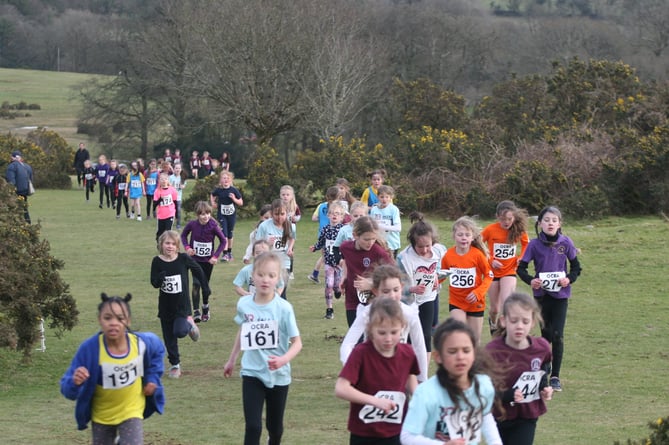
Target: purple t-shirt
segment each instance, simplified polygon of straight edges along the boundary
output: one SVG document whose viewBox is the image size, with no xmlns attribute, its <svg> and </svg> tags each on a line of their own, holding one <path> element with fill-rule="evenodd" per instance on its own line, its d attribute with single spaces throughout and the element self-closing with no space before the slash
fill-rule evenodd
<svg viewBox="0 0 669 445">
<path fill-rule="evenodd" d="M 540 297 L 546 295 L 559 299 L 569 298 L 571 295 L 571 285 L 564 287 L 557 286 L 556 281 L 561 277 L 566 277 L 569 273 L 568 262 L 577 257 L 577 250 L 570 238 L 564 235 L 560 234 L 555 243 L 547 243 L 542 238 L 543 232 L 540 236 L 530 241 L 521 261 L 528 263 L 534 262 L 535 273 L 533 277 L 542 279 L 543 287 L 539 289 L 533 289 L 533 293 L 535 297 Z"/>
</svg>

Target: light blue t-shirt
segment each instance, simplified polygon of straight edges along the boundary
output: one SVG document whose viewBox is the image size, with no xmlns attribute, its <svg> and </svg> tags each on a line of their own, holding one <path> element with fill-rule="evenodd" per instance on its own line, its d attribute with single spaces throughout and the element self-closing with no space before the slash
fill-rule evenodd
<svg viewBox="0 0 669 445">
<path fill-rule="evenodd" d="M 241 327 L 241 335 L 240 339 L 243 352 L 240 375 L 258 378 L 266 387 L 271 388 L 276 385 L 283 386 L 291 384 L 291 367 L 290 362 L 277 370 L 269 370 L 268 363 L 269 356 L 282 356 L 289 350 L 289 339 L 300 335 L 292 305 L 276 293 L 271 302 L 264 305 L 257 305 L 254 300 L 255 294 L 239 298 L 237 305 L 237 312 L 233 320 Z M 253 349 L 244 349 L 249 346 Z"/>
<path fill-rule="evenodd" d="M 483 416 L 491 412 L 495 391 L 490 378 L 484 374 L 477 374 L 476 378 L 480 387 L 481 401 L 476 395 L 473 385 L 464 392 L 466 398 L 474 408 L 473 413 L 465 403 L 461 401 L 457 407 L 449 396 L 447 391 L 441 386 L 436 375 L 432 377 L 417 387 L 410 401 L 407 414 L 403 424 L 402 431 L 436 440 L 444 440 L 448 435 L 451 439 L 466 437 L 468 445 L 476 445 L 480 442 Z"/>
<path fill-rule="evenodd" d="M 353 224 L 345 224 L 340 230 L 334 243 L 334 247 L 340 247 L 343 242 L 354 239 L 352 231 L 353 231 Z"/>
<path fill-rule="evenodd" d="M 174 174 L 173 174 L 168 177 L 170 185 L 177 191 L 177 201 L 182 201 L 183 190 L 181 186 L 183 184 L 185 187 L 186 181 L 182 181 L 181 177 Z"/>
<path fill-rule="evenodd" d="M 386 241 L 390 250 L 395 250 L 399 249 L 401 245 L 400 241 L 401 221 L 399 208 L 393 204 L 389 204 L 385 208 L 381 208 L 377 205 L 373 206 L 369 212 L 370 217 L 378 223 L 381 230 L 385 231 Z"/>
<path fill-rule="evenodd" d="M 283 266 L 286 270 L 290 268 L 290 257 L 286 254 L 287 248 L 286 244 L 282 243 L 281 241 L 283 234 L 283 229 L 276 226 L 274 223 L 273 219 L 269 219 L 264 221 L 257 227 L 255 237 L 256 240 L 267 240 L 270 242 L 272 251 L 282 254 Z M 296 240 L 296 233 L 295 224 L 291 224 L 291 237 Z"/>
</svg>

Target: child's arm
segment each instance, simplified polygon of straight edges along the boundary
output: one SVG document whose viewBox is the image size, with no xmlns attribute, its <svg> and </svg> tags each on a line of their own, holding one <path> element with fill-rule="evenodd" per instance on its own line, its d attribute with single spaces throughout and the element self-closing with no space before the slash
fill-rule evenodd
<svg viewBox="0 0 669 445">
<path fill-rule="evenodd" d="M 154 288 L 159 288 L 161 287 L 166 276 L 166 271 L 160 270 L 160 266 L 157 258 L 155 256 L 151 266 L 150 281 Z"/>
<path fill-rule="evenodd" d="M 414 374 L 410 374 L 408 377 L 405 388 L 405 391 L 407 395 L 412 395 L 417 387 L 418 385 L 417 376 Z"/>
<path fill-rule="evenodd" d="M 492 445 L 503 445 L 495 420 L 491 411 L 489 413 L 483 416 L 481 432 L 487 444 Z"/>
<path fill-rule="evenodd" d="M 371 405 L 387 413 L 388 413 L 394 409 L 396 405 L 394 401 L 388 399 L 375 397 L 374 395 L 367 394 L 359 390 L 352 385 L 350 381 L 340 376 L 337 380 L 335 387 L 335 395 L 337 397 L 350 402 L 362 405 Z"/>
<path fill-rule="evenodd" d="M 239 354 L 241 350 L 241 341 L 240 343 L 241 328 L 239 328 L 237 332 L 233 347 L 228 360 L 224 366 L 224 377 L 231 377 L 233 371 Z"/>
<path fill-rule="evenodd" d="M 424 335 L 417 312 L 415 316 L 408 317 L 409 329 L 409 333 L 412 347 L 416 356 L 419 365 L 420 373 L 417 379 L 421 382 L 427 381 L 428 375 L 429 365 L 428 361 Z"/>
<path fill-rule="evenodd" d="M 252 294 L 251 293 L 243 288 L 243 287 L 236 285 L 234 287 L 235 292 L 240 296 L 244 296 Z"/>
<path fill-rule="evenodd" d="M 290 338 L 291 345 L 283 356 L 278 356 L 270 355 L 268 358 L 268 365 L 270 370 L 275 370 L 279 369 L 290 362 L 302 349 L 302 344 L 300 336 L 296 336 Z"/>
<path fill-rule="evenodd" d="M 355 319 L 355 320 L 348 330 L 344 338 L 340 347 L 340 361 L 345 364 L 352 351 L 365 331 L 365 327 L 367 320 L 367 313 L 363 314 L 358 314 Z"/>
</svg>

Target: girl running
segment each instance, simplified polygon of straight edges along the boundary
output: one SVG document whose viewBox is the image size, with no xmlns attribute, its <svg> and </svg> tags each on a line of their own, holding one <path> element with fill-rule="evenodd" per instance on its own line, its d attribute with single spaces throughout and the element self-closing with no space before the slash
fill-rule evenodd
<svg viewBox="0 0 669 445">
<path fill-rule="evenodd" d="M 109 187 L 107 185 L 107 175 L 109 171 L 109 164 L 107 163 L 107 159 L 105 155 L 99 155 L 98 159 L 98 163 L 96 167 L 96 178 L 99 185 L 99 208 L 102 209 L 103 207 L 103 198 L 106 197 L 107 208 L 110 208 L 111 204 L 111 200 Z"/>
<path fill-rule="evenodd" d="M 255 284 L 255 293 L 239 299 L 234 320 L 240 326 L 230 356 L 224 367 L 224 377 L 231 377 L 240 351 L 244 351 L 241 361 L 242 393 L 245 421 L 246 425 L 244 439 L 244 445 L 258 445 L 262 434 L 263 404 L 267 404 L 265 419 L 269 435 L 268 444 L 279 445 L 283 434 L 283 419 L 291 377 L 291 360 L 301 351 L 302 343 L 292 306 L 286 300 L 279 298 L 275 290 L 282 272 L 283 261 L 275 252 L 266 252 L 255 258 L 253 269 L 253 280 Z"/>
<path fill-rule="evenodd" d="M 216 208 L 218 220 L 221 225 L 222 230 L 228 241 L 227 247 L 222 258 L 223 261 L 232 261 L 233 257 L 232 253 L 234 228 L 236 223 L 237 207 L 243 206 L 243 201 L 242 196 L 239 190 L 233 186 L 234 173 L 227 171 L 220 172 L 219 186 L 212 191 L 210 197 L 212 208 Z"/>
<path fill-rule="evenodd" d="M 82 174 L 86 197 L 86 202 L 88 202 L 90 198 L 90 195 L 94 193 L 95 189 L 96 177 L 96 170 L 92 165 L 90 160 L 86 159 L 83 164 Z"/>
<path fill-rule="evenodd" d="M 547 380 L 551 366 L 551 349 L 549 343 L 543 338 L 529 336 L 535 324 L 541 324 L 540 310 L 535 300 L 526 293 L 512 293 L 503 303 L 500 321 L 500 335 L 494 338 L 485 348 L 504 375 L 504 382 L 501 395 L 502 407 L 493 411 L 497 419 L 499 432 L 504 443 L 518 445 L 532 445 L 534 438 L 538 417 L 547 411 L 545 401 L 551 400 L 553 391 Z"/>
<path fill-rule="evenodd" d="M 121 207 L 123 205 L 126 213 L 126 217 L 130 218 L 129 206 L 128 201 L 127 192 L 129 177 L 127 166 L 125 164 L 121 164 L 118 169 L 119 173 L 113 177 L 109 186 L 113 197 L 114 206 L 116 211 L 116 219 L 120 219 Z"/>
<path fill-rule="evenodd" d="M 150 159 L 148 169 L 145 173 L 146 202 L 147 215 L 146 218 L 148 220 L 153 216 L 155 219 L 156 204 L 153 198 L 156 189 L 158 185 L 159 172 L 157 168 L 157 161 L 154 159 Z"/>
<path fill-rule="evenodd" d="M 519 260 L 523 255 L 528 244 L 527 225 L 528 216 L 526 210 L 518 209 L 512 201 L 502 201 L 497 206 L 496 210 L 497 222 L 486 226 L 481 233 L 482 239 L 488 245 L 488 249 L 491 254 L 490 262 L 494 276 L 493 280 L 488 291 L 490 305 L 489 312 L 489 325 L 492 336 L 497 327 L 497 318 L 505 299 L 515 290 L 517 281 L 516 276 L 516 270 Z M 521 244 L 520 254 L 517 254 L 517 244 Z"/>
<path fill-rule="evenodd" d="M 368 175 L 371 183 L 369 187 L 364 190 L 360 200 L 364 203 L 366 203 L 369 209 L 375 204 L 378 203 L 378 189 L 383 183 L 385 179 L 386 175 L 386 171 L 383 169 L 378 169 L 373 171 Z"/>
<path fill-rule="evenodd" d="M 289 185 L 283 185 L 280 189 L 280 198 L 284 203 L 288 212 L 288 219 L 291 223 L 295 224 L 300 221 L 301 217 L 301 212 L 299 207 L 295 199 L 295 195 L 293 187 Z M 289 279 L 294 279 L 293 271 L 294 265 L 294 257 L 291 257 L 291 260 L 289 274 L 290 272 Z"/>
<path fill-rule="evenodd" d="M 181 214 L 182 216 L 181 208 L 183 191 L 186 186 L 186 173 L 182 171 L 182 167 L 181 163 L 175 163 L 173 169 L 173 174 L 169 177 L 170 183 L 174 188 L 177 192 L 177 199 L 175 203 L 175 212 L 176 226 L 177 230 L 181 230 Z"/>
<path fill-rule="evenodd" d="M 159 187 L 154 191 L 153 199 L 156 204 L 157 212 L 157 227 L 156 240 L 167 230 L 171 230 L 173 223 L 176 210 L 175 207 L 175 203 L 177 199 L 177 192 L 174 188 L 170 186 L 169 179 L 169 175 L 166 173 L 161 173 L 159 177 Z"/>
<path fill-rule="evenodd" d="M 400 241 L 401 223 L 400 212 L 397 206 L 391 203 L 395 195 L 393 187 L 383 185 L 378 187 L 378 202 L 370 209 L 369 213 L 377 222 L 381 230 L 385 232 L 386 241 L 389 249 L 395 258 L 400 247 Z"/>
<path fill-rule="evenodd" d="M 146 194 L 145 181 L 144 175 L 139 171 L 139 164 L 136 160 L 131 163 L 131 170 L 129 176 L 129 186 L 126 194 L 130 199 L 132 211 L 131 217 L 135 216 L 137 221 L 142 221 L 141 205 L 141 201 Z"/>
<path fill-rule="evenodd" d="M 243 259 L 243 264 L 250 264 L 252 259 L 255 255 L 253 253 L 253 246 L 256 240 L 255 235 L 257 228 L 262 222 L 271 218 L 272 218 L 272 209 L 271 204 L 264 204 L 260 209 L 258 213 L 259 215 L 259 219 L 255 227 L 251 232 L 249 236 L 249 243 L 244 254 Z"/>
<path fill-rule="evenodd" d="M 524 282 L 532 287 L 533 293 L 541 309 L 541 313 L 545 324 L 542 329 L 542 336 L 552 344 L 552 352 L 553 358 L 550 384 L 555 391 L 562 391 L 560 379 L 561 364 L 563 357 L 564 348 L 563 339 L 569 299 L 571 295 L 571 284 L 576 281 L 581 272 L 581 267 L 577 255 L 577 249 L 570 238 L 562 234 L 561 228 L 562 220 L 562 215 L 558 207 L 551 206 L 541 209 L 535 227 L 537 238 L 531 240 L 518 266 L 518 275 Z M 528 266 L 530 262 L 534 262 L 535 275 L 528 274 Z"/>
<path fill-rule="evenodd" d="M 240 296 L 250 295 L 255 293 L 255 286 L 252 278 L 253 268 L 253 264 L 246 264 L 238 273 L 233 281 L 235 292 Z M 254 241 L 252 248 L 253 254 L 253 258 L 258 257 L 260 254 L 271 251 L 271 244 L 266 240 Z M 278 283 L 276 292 L 280 294 L 283 292 L 284 282 L 281 277 Z"/>
</svg>

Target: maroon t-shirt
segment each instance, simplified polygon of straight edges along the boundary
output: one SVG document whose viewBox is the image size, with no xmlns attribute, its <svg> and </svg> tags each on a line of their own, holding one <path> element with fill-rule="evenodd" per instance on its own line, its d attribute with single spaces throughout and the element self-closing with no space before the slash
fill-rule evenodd
<svg viewBox="0 0 669 445">
<path fill-rule="evenodd" d="M 394 264 L 394 261 L 388 252 L 378 244 L 375 243 L 369 251 L 361 250 L 356 249 L 354 240 L 350 240 L 342 243 L 339 249 L 346 265 L 345 298 L 345 304 L 346 310 L 355 310 L 360 302 L 354 285 L 355 277 L 369 275 L 377 264 Z"/>
</svg>

